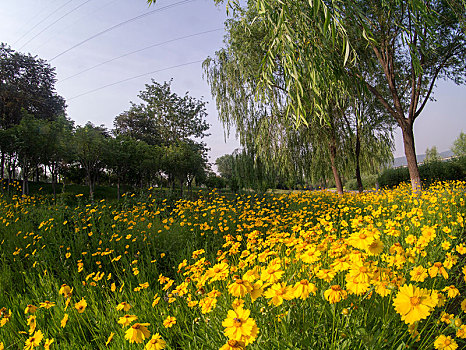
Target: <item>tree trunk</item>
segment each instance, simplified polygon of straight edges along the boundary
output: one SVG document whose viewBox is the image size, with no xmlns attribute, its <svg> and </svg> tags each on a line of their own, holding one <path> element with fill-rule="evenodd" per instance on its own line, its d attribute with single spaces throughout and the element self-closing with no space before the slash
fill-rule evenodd
<svg viewBox="0 0 466 350">
<path fill-rule="evenodd" d="M 415 149 L 413 127 L 413 123 L 407 123 L 401 127 L 403 139 L 405 155 L 407 160 L 408 167 L 411 183 L 413 193 L 418 194 L 422 191 L 422 187 L 416 155 Z"/>
<path fill-rule="evenodd" d="M 338 170 L 336 166 L 336 143 L 334 138 L 333 137 L 330 143 L 330 157 L 332 170 L 334 177 L 336 187 L 338 194 L 343 194 L 343 188 L 341 179 Z"/>
<path fill-rule="evenodd" d="M 117 199 L 120 200 L 120 180 L 118 176 L 117 177 Z"/>
<path fill-rule="evenodd" d="M 363 186 L 360 171 L 360 138 L 359 129 L 357 126 L 356 133 L 356 143 L 355 147 L 356 167 L 356 176 L 359 194 L 363 192 Z"/>
</svg>

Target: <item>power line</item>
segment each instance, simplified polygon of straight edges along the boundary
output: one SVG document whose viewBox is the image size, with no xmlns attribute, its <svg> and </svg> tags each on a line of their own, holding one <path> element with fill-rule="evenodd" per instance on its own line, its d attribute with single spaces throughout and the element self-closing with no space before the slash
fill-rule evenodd
<svg viewBox="0 0 466 350">
<path fill-rule="evenodd" d="M 96 9 L 92 8 L 86 13 L 83 13 L 82 16 L 78 17 L 77 18 L 73 23 L 67 23 L 67 27 L 66 30 L 68 30 L 73 27 L 76 23 L 83 23 L 82 19 L 85 18 L 89 17 L 90 13 L 94 14 L 99 12 L 102 9 L 119 0 L 110 0 L 110 1 L 104 4 L 104 5 L 97 8 Z M 60 33 L 58 32 L 53 36 L 48 38 L 46 41 L 39 45 L 31 49 L 32 52 L 36 52 L 45 45 L 50 44 L 50 41 L 58 35 L 64 33 Z M 100 5 L 100 3 L 97 4 Z"/>
<path fill-rule="evenodd" d="M 67 100 L 67 101 L 75 99 L 103 89 L 109 87 L 128 81 L 132 80 L 148 75 L 172 69 L 190 65 L 203 62 L 203 60 L 196 60 L 198 61 L 194 61 L 169 67 L 149 72 L 128 78 L 109 84 L 100 87 L 80 94 L 68 99 Z"/>
<path fill-rule="evenodd" d="M 30 33 L 38 26 L 44 22 L 52 16 L 57 12 L 68 4 L 74 0 L 71 0 L 60 6 L 55 10 L 53 11 L 48 15 L 37 23 L 12 44 L 14 45 Z"/>
<path fill-rule="evenodd" d="M 106 64 L 122 58 L 148 49 L 166 44 L 177 41 L 189 38 L 206 34 L 214 32 L 223 30 L 223 28 L 219 28 L 210 30 L 197 33 L 168 40 L 163 42 L 158 43 L 130 52 L 124 54 L 119 56 L 90 67 L 72 75 L 58 81 L 60 83 L 67 80 L 82 74 L 96 68 Z"/>
<path fill-rule="evenodd" d="M 87 0 L 63 15 L 55 21 L 50 24 L 37 34 L 20 47 L 20 50 L 38 36 L 51 27 L 65 17 L 78 9 L 92 0 Z"/>
<path fill-rule="evenodd" d="M 50 62 L 61 56 L 66 53 L 97 37 L 115 29 L 129 23 L 150 15 L 154 13 L 169 9 L 173 7 L 185 4 L 196 0 L 183 0 L 170 5 L 153 10 L 141 15 L 137 16 L 125 21 L 111 27 L 92 36 L 84 40 L 62 52 L 57 55 L 49 60 L 48 61 Z"/>
</svg>

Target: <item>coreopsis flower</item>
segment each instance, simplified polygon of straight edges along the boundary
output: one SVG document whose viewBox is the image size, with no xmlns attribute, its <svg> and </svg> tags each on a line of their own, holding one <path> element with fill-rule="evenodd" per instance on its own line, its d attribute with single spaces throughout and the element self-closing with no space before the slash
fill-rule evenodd
<svg viewBox="0 0 466 350">
<path fill-rule="evenodd" d="M 199 301 L 199 306 L 201 307 L 201 311 L 203 314 L 210 313 L 215 307 L 217 303 L 217 299 L 216 298 L 206 297 Z"/>
<path fill-rule="evenodd" d="M 35 331 L 36 325 L 36 316 L 32 315 L 30 315 L 27 320 L 27 324 L 29 327 L 29 334 L 31 334 Z"/>
<path fill-rule="evenodd" d="M 232 340 L 228 340 L 228 342 L 221 347 L 220 350 L 245 350 L 245 342 L 231 339 Z"/>
<path fill-rule="evenodd" d="M 271 303 L 276 306 L 283 304 L 283 300 L 290 300 L 294 298 L 293 291 L 292 287 L 287 285 L 286 282 L 282 282 L 284 283 L 277 283 L 273 284 L 270 288 L 265 291 L 264 296 L 271 299 L 270 302 Z"/>
<path fill-rule="evenodd" d="M 401 319 L 407 324 L 411 324 L 422 319 L 427 318 L 439 301 L 436 293 L 432 293 L 426 289 L 418 288 L 411 284 L 401 286 L 393 302 L 396 311 L 401 315 Z"/>
<path fill-rule="evenodd" d="M 176 318 L 172 316 L 168 316 L 163 322 L 163 326 L 166 328 L 170 328 L 174 325 L 176 324 Z"/>
<path fill-rule="evenodd" d="M 54 341 L 53 337 L 52 339 L 46 339 L 45 343 L 44 344 L 44 348 L 45 350 L 49 350 L 51 345 Z"/>
<path fill-rule="evenodd" d="M 346 299 L 348 293 L 344 290 L 338 285 L 332 285 L 329 289 L 324 292 L 324 296 L 327 301 L 331 304 L 339 302 L 342 300 Z"/>
<path fill-rule="evenodd" d="M 362 295 L 366 293 L 369 290 L 370 284 L 365 282 L 359 282 L 358 278 L 354 277 L 349 274 L 347 274 L 345 278 L 346 280 L 346 287 L 349 292 L 356 295 Z"/>
<path fill-rule="evenodd" d="M 254 319 L 249 318 L 250 314 L 250 310 L 244 309 L 241 307 L 233 310 L 229 310 L 226 319 L 222 322 L 222 326 L 226 328 L 224 332 L 227 337 L 232 340 L 241 341 L 246 345 L 253 342 L 257 336 L 258 332 L 258 328 Z"/>
<path fill-rule="evenodd" d="M 304 300 L 308 297 L 311 292 L 315 295 L 317 290 L 316 286 L 312 283 L 310 283 L 307 279 L 303 279 L 303 280 L 296 282 L 294 286 L 293 287 L 293 294 L 295 298 L 300 298 Z"/>
<path fill-rule="evenodd" d="M 73 289 L 69 286 L 65 284 L 62 284 L 61 288 L 59 290 L 59 294 L 65 296 L 63 297 L 67 298 L 71 297 Z"/>
<path fill-rule="evenodd" d="M 456 337 L 465 339 L 466 337 L 466 325 L 460 325 L 459 328 L 458 328 L 456 333 Z"/>
<path fill-rule="evenodd" d="M 126 315 L 124 316 L 119 318 L 118 323 L 121 324 L 123 325 L 121 326 L 127 326 L 133 322 L 134 321 L 138 319 L 139 318 L 135 315 Z"/>
<path fill-rule="evenodd" d="M 121 311 L 119 310 L 129 311 L 129 310 L 131 307 L 132 306 L 128 303 L 126 302 L 122 302 L 116 306 L 116 310 Z"/>
<path fill-rule="evenodd" d="M 35 332 L 34 335 L 27 339 L 25 343 L 24 350 L 31 350 L 39 346 L 43 338 L 43 333 L 39 330 Z"/>
<path fill-rule="evenodd" d="M 11 311 L 12 310 L 6 311 L 6 308 L 2 308 L 0 311 L 0 315 L 2 318 L 0 322 L 0 327 L 3 327 L 10 319 L 12 314 Z"/>
<path fill-rule="evenodd" d="M 220 263 L 215 265 L 206 272 L 205 276 L 208 280 L 210 277 L 210 282 L 216 281 L 219 280 L 224 280 L 228 277 L 229 271 L 228 263 L 227 265 L 224 261 Z"/>
<path fill-rule="evenodd" d="M 38 305 L 42 308 L 50 309 L 52 307 L 56 305 L 54 302 L 46 301 L 44 302 L 42 302 Z"/>
<path fill-rule="evenodd" d="M 83 297 L 79 302 L 75 303 L 74 307 L 79 313 L 83 313 L 85 310 L 87 306 L 87 303 L 85 299 Z"/>
<path fill-rule="evenodd" d="M 35 306 L 31 304 L 28 304 L 24 311 L 25 314 L 29 313 L 34 314 L 37 310 L 38 308 Z"/>
<path fill-rule="evenodd" d="M 411 277 L 411 281 L 420 282 L 424 282 L 428 275 L 427 273 L 427 269 L 426 269 L 422 266 L 418 266 L 411 270 L 410 273 Z"/>
<path fill-rule="evenodd" d="M 63 329 L 66 325 L 69 317 L 68 314 L 65 313 L 64 316 L 61 321 L 61 326 Z"/>
<path fill-rule="evenodd" d="M 376 239 L 366 247 L 366 252 L 370 255 L 378 255 L 381 253 L 382 253 L 384 246 L 383 242 L 379 239 Z"/>
<path fill-rule="evenodd" d="M 155 295 L 152 303 L 152 307 L 156 308 L 154 307 L 159 303 L 160 299 L 160 297 L 156 295 Z"/>
<path fill-rule="evenodd" d="M 261 296 L 263 292 L 263 282 L 261 281 L 256 281 L 258 282 L 254 282 L 251 286 L 252 286 L 252 290 L 250 292 L 251 300 L 254 302 L 257 298 Z"/>
<path fill-rule="evenodd" d="M 320 260 L 321 253 L 315 246 L 311 246 L 302 253 L 299 255 L 299 259 L 308 264 L 312 264 Z"/>
<path fill-rule="evenodd" d="M 148 350 L 161 350 L 165 348 L 166 347 L 166 343 L 162 338 L 159 333 L 155 333 L 145 346 L 145 349 Z"/>
<path fill-rule="evenodd" d="M 448 279 L 448 274 L 443 265 L 441 262 L 435 262 L 432 267 L 431 266 L 428 270 L 430 277 L 434 278 L 435 277 L 439 274 L 440 274 L 446 279 Z"/>
<path fill-rule="evenodd" d="M 455 315 L 451 314 L 445 312 L 442 312 L 440 321 L 446 323 L 446 324 L 450 324 L 452 319 L 455 317 L 453 316 Z"/>
<path fill-rule="evenodd" d="M 461 303 L 461 307 L 462 311 L 466 313 L 466 299 L 464 299 Z"/>
<path fill-rule="evenodd" d="M 136 323 L 130 327 L 126 332 L 125 337 L 130 343 L 141 343 L 147 338 L 150 336 L 150 332 L 146 327 L 150 325 L 149 323 Z"/>
<path fill-rule="evenodd" d="M 4 343 L 2 342 L 0 342 L 0 350 L 4 350 Z"/>
<path fill-rule="evenodd" d="M 270 283 L 275 283 L 280 280 L 280 279 L 285 272 L 281 269 L 281 265 L 279 260 L 274 260 L 270 262 L 268 266 L 263 269 L 261 273 L 261 277 L 260 277 L 262 281 Z"/>
<path fill-rule="evenodd" d="M 451 285 L 446 287 L 441 291 L 446 292 L 447 292 L 447 296 L 450 298 L 454 298 L 461 293 L 459 291 L 454 285 Z"/>
<path fill-rule="evenodd" d="M 252 286 L 251 285 L 248 281 L 240 279 L 241 278 L 236 278 L 234 282 L 228 286 L 228 289 L 229 293 L 235 297 L 243 298 L 244 296 L 252 290 Z"/>
<path fill-rule="evenodd" d="M 116 333 L 111 332 L 108 338 L 107 337 L 106 346 L 108 346 L 108 345 L 112 340 L 115 334 Z"/>
<path fill-rule="evenodd" d="M 435 340 L 434 345 L 435 349 L 442 350 L 456 350 L 458 347 L 456 341 L 449 336 L 446 336 L 442 334 Z"/>
<path fill-rule="evenodd" d="M 329 283 L 332 281 L 336 274 L 336 272 L 330 269 L 321 269 L 316 273 L 316 277 L 325 281 L 328 283 Z"/>
</svg>

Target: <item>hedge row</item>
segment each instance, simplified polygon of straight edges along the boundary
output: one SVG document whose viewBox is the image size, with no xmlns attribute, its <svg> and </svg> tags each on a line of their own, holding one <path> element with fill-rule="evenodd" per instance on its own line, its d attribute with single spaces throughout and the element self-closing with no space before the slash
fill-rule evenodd
<svg viewBox="0 0 466 350">
<path fill-rule="evenodd" d="M 457 180 L 466 180 L 466 157 L 462 157 L 446 161 L 436 161 L 420 165 L 419 168 L 420 176 L 423 184 L 428 185 L 436 181 Z M 379 177 L 378 180 L 380 187 L 387 187 L 392 188 L 403 182 L 409 181 L 410 179 L 409 172 L 407 167 L 393 168 L 385 170 Z"/>
</svg>

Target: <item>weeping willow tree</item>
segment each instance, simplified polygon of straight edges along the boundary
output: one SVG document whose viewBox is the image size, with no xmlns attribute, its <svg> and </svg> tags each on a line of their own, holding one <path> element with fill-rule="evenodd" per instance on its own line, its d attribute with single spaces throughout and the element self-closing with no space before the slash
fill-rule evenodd
<svg viewBox="0 0 466 350">
<path fill-rule="evenodd" d="M 289 99 L 288 91 L 299 87 L 286 85 L 283 67 L 277 64 L 273 77 L 273 83 L 266 89 L 260 89 L 261 80 L 260 73 L 267 50 L 264 39 L 267 35 L 267 28 L 257 17 L 256 9 L 250 8 L 235 12 L 235 18 L 227 21 L 226 47 L 217 52 L 215 59 L 209 58 L 204 62 L 205 73 L 215 99 L 220 118 L 228 130 L 233 126 L 243 146 L 251 150 L 265 161 L 265 165 L 277 168 L 280 175 L 286 178 L 304 178 L 314 183 L 325 183 L 331 173 L 338 191 L 343 192 L 341 173 L 346 171 L 350 166 L 353 150 L 347 147 L 355 124 L 347 122 L 353 115 L 350 107 L 354 98 L 348 81 L 335 79 L 324 81 L 318 89 L 309 86 L 302 88 L 307 98 L 301 100 L 301 107 L 306 110 L 306 118 L 300 119 L 291 116 L 298 112 L 296 104 Z M 358 133 L 358 139 L 368 146 L 374 144 L 385 149 L 377 134 Z M 327 76 L 341 68 L 328 66 Z M 384 159 L 376 158 L 374 162 L 387 161 L 384 153 Z M 333 50 L 333 56 L 339 56 L 341 52 Z M 322 47 L 329 47 L 326 42 L 322 42 Z M 359 147 L 359 152 L 368 149 Z M 301 69 L 306 69 L 304 64 Z"/>
</svg>

